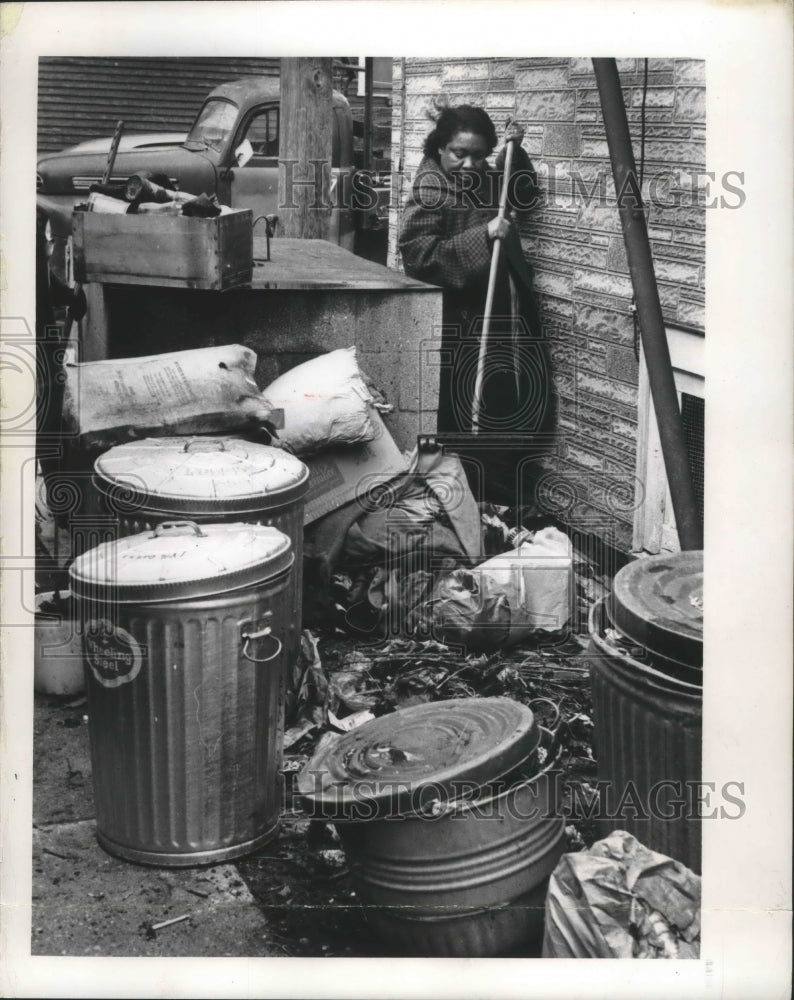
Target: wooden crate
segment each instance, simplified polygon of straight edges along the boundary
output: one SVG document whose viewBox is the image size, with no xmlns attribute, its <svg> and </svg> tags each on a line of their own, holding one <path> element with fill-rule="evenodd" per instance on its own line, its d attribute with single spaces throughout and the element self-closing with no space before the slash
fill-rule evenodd
<svg viewBox="0 0 794 1000">
<path fill-rule="evenodd" d="M 222 290 L 250 283 L 253 269 L 253 214 L 251 210 L 241 210 L 213 218 L 155 215 L 121 215 L 76 211 L 73 216 L 75 274 L 78 281 L 117 284 L 134 284 L 214 290 Z"/>
</svg>

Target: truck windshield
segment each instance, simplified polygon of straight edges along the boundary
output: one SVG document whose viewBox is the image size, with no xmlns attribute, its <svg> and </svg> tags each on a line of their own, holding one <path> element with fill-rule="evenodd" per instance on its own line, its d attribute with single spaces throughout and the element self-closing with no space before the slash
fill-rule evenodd
<svg viewBox="0 0 794 1000">
<path fill-rule="evenodd" d="M 185 141 L 185 146 L 195 148 L 211 148 L 215 150 L 220 149 L 227 139 L 235 124 L 238 114 L 238 107 L 232 102 L 225 99 L 214 99 L 206 102 L 195 121 Z"/>
</svg>

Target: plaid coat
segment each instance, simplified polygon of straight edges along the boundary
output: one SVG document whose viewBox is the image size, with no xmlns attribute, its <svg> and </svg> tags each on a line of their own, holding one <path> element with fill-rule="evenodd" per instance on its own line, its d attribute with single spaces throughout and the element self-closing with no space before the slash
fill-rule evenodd
<svg viewBox="0 0 794 1000">
<path fill-rule="evenodd" d="M 477 184 L 472 175 L 447 176 L 436 161 L 427 157 L 421 162 L 402 216 L 399 245 L 406 274 L 444 289 L 442 348 L 442 366 L 440 374 L 438 432 L 469 432 L 481 324 L 485 303 L 493 248 L 487 236 L 487 223 L 497 215 L 501 180 L 500 157 L 496 168 L 483 171 Z M 513 332 L 508 267 L 513 274 L 519 294 L 519 309 L 526 328 L 537 338 L 540 333 L 531 287 L 531 271 L 524 258 L 516 230 L 504 241 L 494 300 L 480 426 L 485 431 L 489 415 L 492 426 L 518 433 L 528 430 L 526 394 L 536 390 L 538 363 L 529 360 L 526 348 L 521 351 L 528 370 L 521 374 L 518 387 L 509 357 L 511 351 L 499 348 Z M 516 147 L 508 206 L 530 207 L 537 192 L 535 171 L 524 149 Z M 545 405 L 531 406 L 529 424 L 539 425 Z M 510 413 L 518 415 L 511 424 Z"/>
</svg>

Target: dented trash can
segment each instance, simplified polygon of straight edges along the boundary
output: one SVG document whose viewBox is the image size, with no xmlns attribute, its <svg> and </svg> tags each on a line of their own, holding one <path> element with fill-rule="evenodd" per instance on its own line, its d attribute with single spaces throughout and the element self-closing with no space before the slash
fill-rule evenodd
<svg viewBox="0 0 794 1000">
<path fill-rule="evenodd" d="M 368 922 L 390 946 L 407 954 L 441 957 L 482 957 L 502 954 L 540 941 L 547 881 L 565 848 L 564 822 L 558 799 L 559 754 L 555 734 L 540 727 L 530 708 L 506 697 L 458 699 L 409 707 L 364 724 L 318 751 L 299 776 L 297 789 L 304 808 L 314 817 L 334 821 L 345 851 L 357 897 Z"/>
<path fill-rule="evenodd" d="M 282 793 L 281 767 L 286 677 L 284 646 L 287 634 L 293 554 L 289 538 L 275 527 L 246 524 L 199 525 L 191 522 L 166 522 L 150 530 L 100 545 L 79 556 L 69 570 L 82 636 L 98 843 L 111 853 L 133 862 L 165 866 L 188 866 L 212 863 L 248 854 L 270 840 L 277 832 Z"/>
</svg>

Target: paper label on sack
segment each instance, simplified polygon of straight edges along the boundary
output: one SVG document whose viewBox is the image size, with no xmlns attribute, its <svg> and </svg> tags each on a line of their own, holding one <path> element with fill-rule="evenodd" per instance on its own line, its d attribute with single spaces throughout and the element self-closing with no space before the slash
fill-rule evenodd
<svg viewBox="0 0 794 1000">
<path fill-rule="evenodd" d="M 218 433 L 258 426 L 269 418 L 270 410 L 253 377 L 256 361 L 256 352 L 240 345 L 225 345 L 137 358 L 119 359 L 65 365 L 64 417 L 70 431 L 77 433 L 85 444 L 109 445 L 124 442 L 151 432 L 158 434 Z"/>
</svg>

